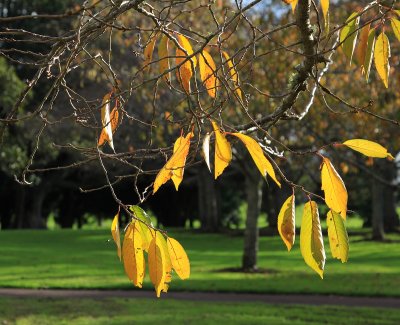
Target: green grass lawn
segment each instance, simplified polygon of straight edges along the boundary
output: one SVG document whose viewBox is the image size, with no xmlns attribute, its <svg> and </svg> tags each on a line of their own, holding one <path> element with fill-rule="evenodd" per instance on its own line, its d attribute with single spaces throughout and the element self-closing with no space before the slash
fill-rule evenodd
<svg viewBox="0 0 400 325">
<path fill-rule="evenodd" d="M 399 324 L 400 320 L 399 312 L 393 309 L 318 306 L 277 306 L 258 303 L 218 303 L 192 302 L 162 299 L 102 299 L 98 300 L 86 299 L 34 299 L 0 298 L 0 324 L 36 325 L 71 324 L 77 325 L 84 324 L 106 325 L 117 324 L 253 324 L 288 324 L 292 325 L 305 324 L 309 325 L 316 324 L 345 324 L 358 325 L 375 324 L 380 325 Z"/>
<path fill-rule="evenodd" d="M 400 243 L 380 243 L 361 241 L 361 237 L 352 237 L 349 262 L 345 264 L 331 258 L 328 245 L 326 245 L 328 259 L 326 264 L 324 281 L 303 262 L 297 242 L 291 253 L 287 252 L 279 237 L 264 237 L 260 239 L 259 266 L 270 270 L 265 274 L 248 274 L 227 272 L 222 269 L 240 266 L 241 260 L 242 238 L 223 235 L 197 234 L 185 230 L 171 234 L 183 244 L 190 258 L 192 267 L 190 279 L 185 281 L 174 278 L 169 290 L 226 291 L 288 293 L 400 296 Z M 131 286 L 117 258 L 114 245 L 107 230 L 87 230 L 83 231 L 63 230 L 53 231 L 0 231 L 0 287 L 52 288 L 96 288 L 109 289 L 113 288 L 139 290 Z M 151 288 L 150 281 L 146 275 L 145 288 Z"/>
</svg>

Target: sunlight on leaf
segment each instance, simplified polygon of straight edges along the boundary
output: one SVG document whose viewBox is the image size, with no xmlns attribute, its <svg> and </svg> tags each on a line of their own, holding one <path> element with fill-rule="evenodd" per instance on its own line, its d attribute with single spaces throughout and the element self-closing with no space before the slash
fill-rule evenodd
<svg viewBox="0 0 400 325">
<path fill-rule="evenodd" d="M 218 126 L 214 121 L 211 121 L 214 130 L 215 136 L 215 160 L 214 167 L 215 179 L 217 179 L 223 172 L 226 167 L 230 164 L 232 157 L 232 153 L 231 146 L 227 140 L 225 136 L 221 131 Z"/>
<path fill-rule="evenodd" d="M 333 211 L 329 211 L 327 215 L 327 222 L 329 242 L 331 251 L 332 257 L 336 258 L 340 260 L 344 263 L 348 261 L 349 246 L 349 242 L 347 232 L 342 217 L 337 213 Z"/>
<path fill-rule="evenodd" d="M 343 145 L 344 145 L 355 151 L 359 152 L 365 155 L 365 156 L 377 158 L 387 158 L 394 159 L 394 157 L 383 146 L 375 142 L 367 140 L 361 139 L 351 139 L 353 140 L 348 140 L 343 143 Z"/>
<path fill-rule="evenodd" d="M 291 195 L 283 204 L 279 213 L 277 223 L 278 231 L 283 241 L 287 247 L 288 251 L 290 251 L 295 241 L 295 196 Z"/>
</svg>

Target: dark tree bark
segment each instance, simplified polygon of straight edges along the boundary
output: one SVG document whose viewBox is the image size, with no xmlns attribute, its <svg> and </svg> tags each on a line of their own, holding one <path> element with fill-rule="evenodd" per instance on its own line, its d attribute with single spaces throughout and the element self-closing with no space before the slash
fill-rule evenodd
<svg viewBox="0 0 400 325">
<path fill-rule="evenodd" d="M 372 189 L 372 239 L 375 240 L 380 241 L 384 240 L 385 236 L 384 231 L 384 222 L 383 224 L 384 217 L 383 212 L 384 214 L 384 205 L 383 186 L 382 182 L 374 178 L 372 182 L 373 182 Z"/>
<path fill-rule="evenodd" d="M 199 215 L 201 223 L 201 229 L 207 232 L 216 232 L 220 229 L 221 221 L 221 216 L 219 198 L 219 194 L 216 181 L 214 181 L 213 176 L 206 167 L 200 167 L 198 175 L 198 197 Z"/>
<path fill-rule="evenodd" d="M 245 184 L 247 205 L 246 225 L 244 239 L 244 248 L 242 260 L 242 268 L 246 271 L 253 271 L 257 269 L 257 257 L 259 242 L 258 237 L 259 239 L 258 218 L 260 213 L 262 194 L 262 178 L 258 170 L 251 160 L 252 165 L 247 168 L 246 179 Z"/>
</svg>

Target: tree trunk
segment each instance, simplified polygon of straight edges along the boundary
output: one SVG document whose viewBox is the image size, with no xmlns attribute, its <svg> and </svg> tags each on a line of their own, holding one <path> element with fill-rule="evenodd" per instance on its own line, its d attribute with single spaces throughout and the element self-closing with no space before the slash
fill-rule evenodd
<svg viewBox="0 0 400 325">
<path fill-rule="evenodd" d="M 221 221 L 220 214 L 219 194 L 218 192 L 217 185 L 214 179 L 212 174 L 204 167 L 200 167 L 198 175 L 198 195 L 199 217 L 201 221 L 201 227 L 203 231 L 210 232 L 216 232 L 219 230 Z"/>
<path fill-rule="evenodd" d="M 257 169 L 254 165 L 249 167 L 245 182 L 246 190 L 247 207 L 246 224 L 244 239 L 244 248 L 242 262 L 242 266 L 243 270 L 250 271 L 257 269 L 257 261 L 259 229 L 257 224 L 261 206 L 262 190 L 262 177 Z"/>
</svg>

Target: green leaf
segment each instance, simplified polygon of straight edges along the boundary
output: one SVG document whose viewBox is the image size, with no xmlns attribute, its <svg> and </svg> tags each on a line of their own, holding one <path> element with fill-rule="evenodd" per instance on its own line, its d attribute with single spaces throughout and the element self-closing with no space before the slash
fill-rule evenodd
<svg viewBox="0 0 400 325">
<path fill-rule="evenodd" d="M 142 238 L 142 244 L 143 244 L 142 248 L 147 252 L 148 252 L 149 246 L 154 236 L 154 230 L 148 226 L 147 225 L 153 226 L 152 225 L 151 220 L 150 218 L 143 209 L 138 206 L 134 205 L 133 204 L 130 208 L 136 218 L 140 220 L 137 223 L 138 229 Z"/>
<path fill-rule="evenodd" d="M 346 24 L 342 29 L 340 33 L 340 43 L 342 44 L 342 48 L 344 53 L 349 59 L 350 65 L 352 61 L 352 60 L 358 32 L 357 30 L 359 25 L 359 17 L 355 18 L 358 14 L 359 13 L 355 12 L 350 15 L 350 17 L 346 20 Z"/>
<path fill-rule="evenodd" d="M 327 215 L 327 221 L 329 242 L 332 256 L 342 261 L 342 263 L 347 262 L 349 253 L 349 242 L 347 232 L 342 217 L 337 213 L 331 210 Z"/>
<path fill-rule="evenodd" d="M 314 201 L 310 201 L 305 204 L 303 212 L 301 228 L 300 235 L 300 250 L 305 262 L 309 266 L 323 278 L 323 272 L 326 258 L 325 253 L 322 233 L 317 205 Z"/>
<path fill-rule="evenodd" d="M 365 58 L 363 66 L 364 72 L 366 79 L 367 83 L 368 82 L 372 63 L 373 53 L 374 55 L 375 39 L 375 30 L 371 29 L 368 36 L 367 47 Z"/>
</svg>

